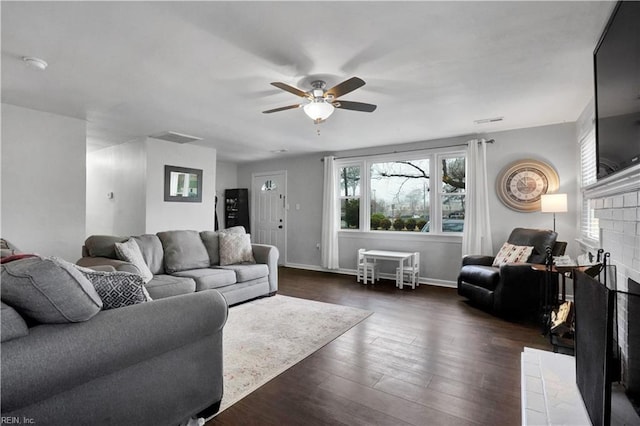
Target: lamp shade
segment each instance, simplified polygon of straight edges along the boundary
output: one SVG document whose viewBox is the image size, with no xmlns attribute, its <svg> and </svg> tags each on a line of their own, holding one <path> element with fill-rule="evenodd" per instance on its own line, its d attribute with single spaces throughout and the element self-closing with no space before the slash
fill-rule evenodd
<svg viewBox="0 0 640 426">
<path fill-rule="evenodd" d="M 333 105 L 323 100 L 314 100 L 303 107 L 305 113 L 312 119 L 317 122 L 322 121 L 328 118 L 333 112 L 335 108 Z"/>
<path fill-rule="evenodd" d="M 554 213 L 567 212 L 567 194 L 561 193 L 563 194 L 545 194 L 541 196 L 541 212 L 548 213 Z"/>
</svg>

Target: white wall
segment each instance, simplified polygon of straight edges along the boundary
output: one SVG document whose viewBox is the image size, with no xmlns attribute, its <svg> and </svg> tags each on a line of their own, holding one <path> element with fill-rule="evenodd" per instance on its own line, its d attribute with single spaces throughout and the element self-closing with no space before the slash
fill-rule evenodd
<svg viewBox="0 0 640 426">
<path fill-rule="evenodd" d="M 146 161 L 145 138 L 92 152 L 87 154 L 87 212 L 86 235 L 120 235 L 125 236 L 142 234 L 145 230 L 146 208 Z M 114 194 L 111 199 L 106 196 L 110 193 Z"/>
<path fill-rule="evenodd" d="M 217 153 L 215 149 L 186 144 L 178 144 L 151 138 L 147 138 L 145 143 L 146 151 L 146 218 L 145 233 L 153 233 L 169 230 L 187 229 L 200 230 L 214 230 L 214 202 L 216 186 L 216 165 Z M 183 202 L 164 202 L 164 165 L 169 165 L 203 170 L 203 191 L 201 203 Z"/>
<path fill-rule="evenodd" d="M 2 236 L 11 241 L 25 252 L 34 252 L 48 256 L 54 255 L 74 262 L 80 257 L 85 231 L 85 205 L 86 191 L 85 168 L 86 146 L 86 123 L 82 120 L 36 111 L 2 103 L 2 185 L 1 228 Z"/>
<path fill-rule="evenodd" d="M 237 176 L 238 167 L 236 163 L 218 161 L 216 168 L 216 194 L 218 198 L 218 204 L 217 209 L 219 225 L 220 230 L 225 228 L 224 204 L 225 194 L 225 189 L 239 188 Z"/>
<path fill-rule="evenodd" d="M 509 163 L 518 159 L 533 158 L 547 162 L 557 170 L 560 178 L 559 192 L 567 192 L 569 199 L 569 213 L 557 215 L 556 226 L 560 240 L 569 242 L 568 253 L 574 255 L 578 250 L 575 240 L 577 233 L 575 225 L 578 212 L 576 206 L 576 157 L 578 153 L 575 132 L 575 123 L 564 124 L 492 133 L 483 137 L 496 140 L 488 149 L 489 184 L 493 185 L 500 170 Z M 268 161 L 240 164 L 238 168 L 238 186 L 251 188 L 251 173 L 288 170 L 288 205 L 300 204 L 301 210 L 290 209 L 288 213 L 287 265 L 320 269 L 320 252 L 316 247 L 321 237 L 322 199 L 323 154 L 289 157 Z M 410 239 L 405 235 L 401 238 L 389 234 L 341 232 L 339 237 L 340 269 L 354 270 L 356 261 L 356 249 L 360 247 L 393 249 L 407 251 L 420 251 L 423 275 L 431 282 L 446 285 L 453 285 L 459 271 L 461 255 L 461 237 L 412 235 Z M 554 223 L 551 214 L 517 212 L 509 209 L 500 202 L 492 186 L 490 190 L 490 209 L 494 247 L 496 252 L 514 227 L 526 227 L 551 229 Z M 338 156 L 363 155 L 461 144 L 473 137 L 457 137 L 453 138 L 335 153 Z M 391 266 L 387 264 L 387 272 L 392 272 Z"/>
</svg>

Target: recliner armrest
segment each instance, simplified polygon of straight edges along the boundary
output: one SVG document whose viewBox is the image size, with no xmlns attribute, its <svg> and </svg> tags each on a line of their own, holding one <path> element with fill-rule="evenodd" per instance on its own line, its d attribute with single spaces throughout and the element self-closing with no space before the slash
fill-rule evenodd
<svg viewBox="0 0 640 426">
<path fill-rule="evenodd" d="M 462 258 L 462 266 L 469 265 L 474 265 L 491 266 L 494 260 L 494 256 L 478 255 L 467 255 Z"/>
</svg>

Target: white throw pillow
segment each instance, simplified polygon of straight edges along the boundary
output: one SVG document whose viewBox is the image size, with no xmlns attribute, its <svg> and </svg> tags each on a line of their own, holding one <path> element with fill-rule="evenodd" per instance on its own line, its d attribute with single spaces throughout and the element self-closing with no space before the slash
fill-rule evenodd
<svg viewBox="0 0 640 426">
<path fill-rule="evenodd" d="M 246 262 L 255 263 L 250 238 L 250 234 L 228 233 L 219 233 L 219 239 L 220 265 L 222 266 Z"/>
<path fill-rule="evenodd" d="M 533 250 L 533 246 L 518 246 L 505 242 L 496 256 L 492 265 L 498 267 L 503 264 L 512 263 L 525 263 L 529 258 Z"/>
<path fill-rule="evenodd" d="M 153 275 L 145 262 L 141 251 L 137 243 L 133 239 L 129 239 L 122 243 L 115 243 L 115 249 L 119 259 L 130 263 L 137 267 L 145 283 L 148 283 L 153 277 Z"/>
</svg>

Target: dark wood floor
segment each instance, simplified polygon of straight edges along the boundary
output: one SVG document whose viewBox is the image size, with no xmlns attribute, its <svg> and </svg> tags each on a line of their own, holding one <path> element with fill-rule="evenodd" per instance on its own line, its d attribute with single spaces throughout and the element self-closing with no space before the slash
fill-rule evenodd
<svg viewBox="0 0 640 426">
<path fill-rule="evenodd" d="M 550 347 L 535 324 L 509 322 L 492 316 L 469 305 L 453 289 L 422 285 L 416 289 L 397 290 L 392 281 L 382 281 L 374 286 L 358 284 L 355 277 L 285 268 L 280 269 L 279 294 L 373 310 L 373 315 L 321 349 L 215 417 L 207 425 L 515 425 L 521 424 L 520 378 L 520 354 L 524 346 L 546 349 Z"/>
</svg>

